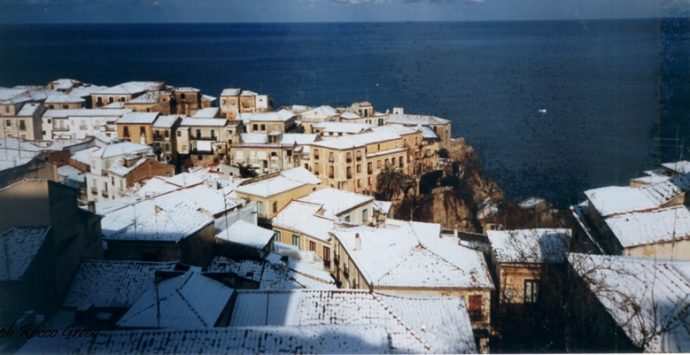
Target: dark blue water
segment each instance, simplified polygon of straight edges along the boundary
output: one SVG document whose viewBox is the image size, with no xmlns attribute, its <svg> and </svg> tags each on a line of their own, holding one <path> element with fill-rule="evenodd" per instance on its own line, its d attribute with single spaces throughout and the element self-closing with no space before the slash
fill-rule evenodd
<svg viewBox="0 0 690 355">
<path fill-rule="evenodd" d="M 82 25 L 0 26 L 0 85 L 43 84 L 57 77 L 72 77 L 88 82 L 109 85 L 129 80 L 164 80 L 171 85 L 193 85 L 215 96 L 225 87 L 242 87 L 271 94 L 277 104 L 344 104 L 363 99 L 372 101 L 379 109 L 403 105 L 408 113 L 427 113 L 453 119 L 454 135 L 462 136 L 477 149 L 488 172 L 513 199 L 538 194 L 562 205 L 576 201 L 584 189 L 607 184 L 618 184 L 661 161 L 679 157 L 689 128 L 690 106 L 690 29 L 686 20 L 639 20 L 631 21 L 455 23 L 340 24 Z M 549 110 L 545 115 L 537 111 L 542 108 Z"/>
</svg>

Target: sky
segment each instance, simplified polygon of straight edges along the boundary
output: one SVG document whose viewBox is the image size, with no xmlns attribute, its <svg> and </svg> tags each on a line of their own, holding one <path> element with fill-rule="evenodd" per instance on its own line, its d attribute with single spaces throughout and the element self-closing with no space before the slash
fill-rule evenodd
<svg viewBox="0 0 690 355">
<path fill-rule="evenodd" d="M 640 18 L 673 16 L 677 17 L 690 15 L 690 0 L 0 0 L 0 23 L 136 23 L 221 22 L 225 23 L 248 22 L 367 22 L 390 21 L 491 21 L 514 20 L 606 19 Z"/>
</svg>

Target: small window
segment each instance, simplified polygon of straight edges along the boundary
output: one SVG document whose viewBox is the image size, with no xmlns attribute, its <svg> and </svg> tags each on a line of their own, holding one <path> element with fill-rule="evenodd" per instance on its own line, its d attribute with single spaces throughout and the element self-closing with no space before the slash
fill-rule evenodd
<svg viewBox="0 0 690 355">
<path fill-rule="evenodd" d="M 272 205 L 272 209 L 273 213 L 276 213 L 278 209 L 277 202 L 273 202 Z"/>
<path fill-rule="evenodd" d="M 368 209 L 364 209 L 363 211 L 362 209 L 362 221 L 363 223 L 367 221 L 368 219 Z"/>
<path fill-rule="evenodd" d="M 258 131 L 258 124 L 253 124 L 253 131 Z"/>
<path fill-rule="evenodd" d="M 281 242 L 282 242 L 281 236 L 281 232 L 276 230 L 274 230 L 274 241 Z"/>
<path fill-rule="evenodd" d="M 65 104 L 66 105 L 61 106 L 64 108 L 62 109 L 68 109 L 69 107 L 69 106 Z"/>
<path fill-rule="evenodd" d="M 538 299 L 538 281 L 536 280 L 525 280 L 524 283 L 524 302 L 527 303 L 536 303 Z"/>
<path fill-rule="evenodd" d="M 185 94 L 183 93 L 181 93 L 180 96 L 181 99 L 185 99 Z"/>
<path fill-rule="evenodd" d="M 260 129 L 261 127 L 261 131 L 265 131 L 266 129 L 266 128 L 265 124 L 261 124 Z"/>
<path fill-rule="evenodd" d="M 176 137 L 181 137 L 181 131 L 177 131 L 176 135 L 178 136 Z"/>
<path fill-rule="evenodd" d="M 19 126 L 20 130 L 26 130 L 26 125 L 25 120 L 20 120 L 19 122 Z"/>
<path fill-rule="evenodd" d="M 349 215 L 347 216 L 345 216 L 344 221 L 348 223 L 352 220 L 351 219 Z"/>
<path fill-rule="evenodd" d="M 313 241 L 309 241 L 309 249 L 310 251 L 314 251 L 315 253 L 316 249 L 316 243 Z"/>
<path fill-rule="evenodd" d="M 142 135 L 145 135 L 145 128 L 144 126 L 140 126 L 140 133 L 138 134 Z"/>
<path fill-rule="evenodd" d="M 293 246 L 297 246 L 299 249 L 300 243 L 300 237 L 297 235 L 293 235 L 292 238 L 292 244 Z"/>
</svg>

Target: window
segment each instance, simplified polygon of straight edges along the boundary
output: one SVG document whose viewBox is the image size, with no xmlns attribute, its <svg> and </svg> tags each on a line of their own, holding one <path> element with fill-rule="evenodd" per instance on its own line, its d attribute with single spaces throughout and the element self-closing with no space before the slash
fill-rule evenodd
<svg viewBox="0 0 690 355">
<path fill-rule="evenodd" d="M 356 167 L 356 172 L 359 173 L 361 172 L 361 164 L 357 164 Z"/>
<path fill-rule="evenodd" d="M 367 221 L 368 219 L 368 209 L 364 209 L 363 211 L 362 209 L 362 221 L 363 223 Z"/>
<path fill-rule="evenodd" d="M 115 186 L 113 185 L 115 185 L 115 180 L 113 176 L 111 176 L 111 185 Z"/>
<path fill-rule="evenodd" d="M 309 249 L 310 251 L 314 251 L 315 253 L 316 249 L 316 243 L 313 241 L 309 241 Z"/>
<path fill-rule="evenodd" d="M 349 165 L 347 168 L 346 166 L 346 176 L 348 179 L 352 178 L 352 169 Z"/>
<path fill-rule="evenodd" d="M 344 221 L 348 223 L 352 220 L 351 219 L 349 215 L 347 216 L 345 216 Z"/>
<path fill-rule="evenodd" d="M 97 102 L 98 106 L 101 106 L 103 103 L 103 98 L 99 96 L 98 98 L 97 96 Z"/>
<path fill-rule="evenodd" d="M 7 127 L 11 127 L 12 123 L 11 125 L 12 121 L 10 120 L 6 120 L 6 125 Z"/>
<path fill-rule="evenodd" d="M 181 137 L 181 131 L 177 131 L 176 133 L 177 137 Z"/>
<path fill-rule="evenodd" d="M 5 106 L 5 113 L 10 113 L 10 107 L 9 106 Z"/>
<path fill-rule="evenodd" d="M 138 127 L 140 128 L 140 134 L 139 132 L 140 136 L 146 135 L 145 134 L 145 127 L 143 126 Z"/>
<path fill-rule="evenodd" d="M 334 162 L 334 154 L 333 152 L 329 152 L 329 156 L 328 158 L 329 162 Z"/>
<path fill-rule="evenodd" d="M 314 157 L 315 159 L 319 159 L 319 151 L 318 149 L 314 149 Z"/>
<path fill-rule="evenodd" d="M 186 94 L 182 93 L 180 94 L 180 98 L 184 100 L 185 99 L 185 95 Z"/>
<path fill-rule="evenodd" d="M 276 213 L 278 209 L 277 204 L 277 202 L 273 202 L 272 205 L 272 212 L 275 213 Z"/>
<path fill-rule="evenodd" d="M 282 242 L 281 236 L 281 232 L 276 230 L 274 230 L 274 241 L 281 242 Z"/>
<path fill-rule="evenodd" d="M 469 298 L 469 306 L 468 311 L 471 321 L 474 322 L 483 321 L 482 310 L 482 295 L 470 295 Z"/>
<path fill-rule="evenodd" d="M 49 109 L 54 109 L 55 108 L 53 104 L 51 104 L 50 106 L 49 104 Z"/>
<path fill-rule="evenodd" d="M 169 138 L 169 132 L 168 130 L 164 130 L 166 131 L 162 131 L 164 132 L 164 136 L 165 138 Z"/>
<path fill-rule="evenodd" d="M 63 105 L 63 107 L 62 105 L 63 109 L 68 109 L 69 108 L 68 105 Z"/>
<path fill-rule="evenodd" d="M 525 280 L 524 283 L 524 302 L 527 303 L 536 303 L 538 299 L 538 281 L 536 280 Z"/>
<path fill-rule="evenodd" d="M 129 128 L 128 126 L 124 126 L 123 129 L 123 136 L 125 137 L 129 137 Z"/>
<path fill-rule="evenodd" d="M 347 152 L 346 155 L 346 162 L 349 163 L 352 161 L 352 154 L 349 152 Z"/>
<path fill-rule="evenodd" d="M 256 206 L 257 214 L 259 215 L 263 215 L 263 202 L 259 201 L 257 201 Z"/>
<path fill-rule="evenodd" d="M 19 120 L 19 126 L 20 130 L 26 130 L 26 125 L 25 120 Z"/>
<path fill-rule="evenodd" d="M 266 128 L 265 124 L 261 124 L 260 126 L 260 130 L 263 131 L 267 130 L 266 129 Z"/>
<path fill-rule="evenodd" d="M 377 170 L 378 169 L 382 168 L 381 167 L 381 160 L 377 160 L 376 163 Z"/>
<path fill-rule="evenodd" d="M 330 267 L 330 262 L 331 258 L 330 253 L 330 248 L 326 246 L 323 246 L 322 253 L 323 251 L 323 258 L 324 264 L 326 267 Z"/>
<path fill-rule="evenodd" d="M 399 157 L 399 167 L 402 168 L 404 167 L 404 162 L 403 157 Z"/>
<path fill-rule="evenodd" d="M 293 246 L 297 246 L 299 249 L 300 243 L 300 237 L 297 235 L 292 235 L 292 244 Z"/>
<path fill-rule="evenodd" d="M 332 166 L 329 166 L 329 178 L 334 178 L 334 166 L 330 165 Z"/>
<path fill-rule="evenodd" d="M 253 131 L 258 131 L 258 124 L 253 124 Z"/>
<path fill-rule="evenodd" d="M 356 154 L 356 159 L 357 161 L 361 161 L 362 157 L 362 153 L 361 151 L 357 151 Z"/>
<path fill-rule="evenodd" d="M 201 138 L 201 131 L 202 130 L 198 129 L 196 131 L 196 138 L 199 139 Z"/>
<path fill-rule="evenodd" d="M 109 103 L 113 103 L 114 102 L 114 98 L 113 97 L 109 97 L 108 101 Z"/>
<path fill-rule="evenodd" d="M 211 138 L 214 139 L 215 139 L 215 130 L 211 130 Z"/>
<path fill-rule="evenodd" d="M 373 172 L 372 166 L 372 162 L 368 162 L 367 165 L 367 172 L 368 174 L 372 174 Z"/>
</svg>

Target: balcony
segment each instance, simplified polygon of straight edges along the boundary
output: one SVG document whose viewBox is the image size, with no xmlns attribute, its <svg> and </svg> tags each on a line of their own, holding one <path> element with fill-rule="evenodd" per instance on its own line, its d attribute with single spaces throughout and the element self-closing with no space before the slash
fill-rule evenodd
<svg viewBox="0 0 690 355">
<path fill-rule="evenodd" d="M 163 141 L 164 139 L 164 137 L 162 135 L 158 134 L 154 134 L 153 136 L 153 140 L 156 141 Z"/>
<path fill-rule="evenodd" d="M 215 141 L 217 140 L 217 136 L 207 136 L 199 135 L 191 138 L 193 140 L 202 140 Z"/>
<path fill-rule="evenodd" d="M 108 196 L 108 192 L 104 190 L 104 191 L 101 192 L 101 196 L 105 198 L 106 198 L 110 197 Z"/>
</svg>

